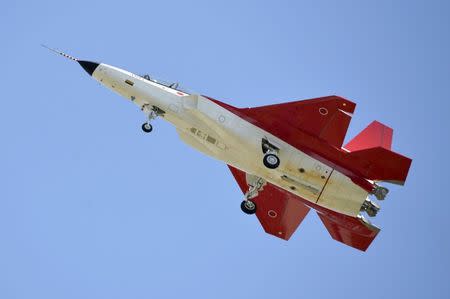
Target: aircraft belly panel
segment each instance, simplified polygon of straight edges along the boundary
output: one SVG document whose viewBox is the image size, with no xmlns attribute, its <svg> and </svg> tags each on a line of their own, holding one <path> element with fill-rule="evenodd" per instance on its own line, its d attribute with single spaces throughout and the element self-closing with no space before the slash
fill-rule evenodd
<svg viewBox="0 0 450 299">
<path fill-rule="evenodd" d="M 225 109 L 200 96 L 195 99 L 191 98 L 183 102 L 183 106 L 188 107 L 185 111 L 194 119 L 198 130 L 218 140 L 217 146 L 221 148 L 225 147 L 226 151 L 225 156 L 221 156 L 223 160 L 232 165 L 245 165 L 253 169 L 255 165 L 254 161 L 259 157 L 256 152 L 260 146 L 257 141 L 258 139 L 250 132 L 248 127 L 242 126 L 241 121 L 237 116 Z M 250 138 L 251 134 L 254 137 Z"/>
<path fill-rule="evenodd" d="M 317 204 L 332 210 L 351 216 L 357 216 L 363 203 L 366 199 L 368 195 L 368 192 L 352 182 L 348 177 L 337 171 L 333 171 L 324 188 L 317 202 Z"/>
<path fill-rule="evenodd" d="M 187 129 L 191 132 L 184 132 L 188 135 L 183 138 L 185 142 L 198 149 L 206 154 L 252 174 L 257 174 L 273 184 L 308 201 L 347 215 L 356 216 L 359 212 L 362 204 L 368 195 L 366 191 L 356 185 L 348 178 L 339 172 L 298 150 L 276 137 L 246 121 L 234 114 L 201 96 L 195 96 L 183 102 L 184 112 L 190 115 L 195 121 L 196 125 Z M 263 154 L 261 148 L 261 141 L 264 137 L 276 145 L 281 149 L 279 155 L 281 163 L 277 170 L 271 170 L 264 167 L 262 163 Z M 206 142 L 209 135 L 226 145 L 226 150 L 222 150 L 217 146 Z"/>
<path fill-rule="evenodd" d="M 215 158 L 219 158 L 216 152 L 212 150 L 202 142 L 194 135 L 188 133 L 177 128 L 177 132 L 181 140 L 186 143 L 186 144 L 203 153 L 208 156 Z"/>
<path fill-rule="evenodd" d="M 305 191 L 309 191 L 309 195 L 308 198 L 317 202 L 318 197 L 322 191 L 329 177 L 332 172 L 332 168 L 314 159 L 300 151 L 292 148 L 292 153 L 286 166 L 284 169 L 287 177 L 291 180 L 298 183 Z"/>
<path fill-rule="evenodd" d="M 254 153 L 247 143 L 241 141 L 234 133 L 231 128 L 234 128 L 234 119 L 232 114 L 228 115 L 227 111 L 220 111 L 221 108 L 207 105 L 198 105 L 202 100 L 200 96 L 194 101 L 192 97 L 183 102 L 183 109 L 180 114 L 185 122 L 176 124 L 178 133 L 183 141 L 189 145 L 214 158 L 228 163 L 234 165 L 246 165 L 246 168 L 251 167 L 247 162 L 252 160 Z"/>
</svg>

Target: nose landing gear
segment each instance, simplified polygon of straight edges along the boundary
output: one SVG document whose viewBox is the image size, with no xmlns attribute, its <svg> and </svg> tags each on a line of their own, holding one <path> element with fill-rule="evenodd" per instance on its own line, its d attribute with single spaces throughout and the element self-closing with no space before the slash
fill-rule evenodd
<svg viewBox="0 0 450 299">
<path fill-rule="evenodd" d="M 143 123 L 141 127 L 144 132 L 146 133 L 150 133 L 152 130 L 153 129 L 152 126 L 149 122 L 144 122 L 146 123 Z"/>
<path fill-rule="evenodd" d="M 141 127 L 144 132 L 148 133 L 152 132 L 153 128 L 151 124 L 151 121 L 155 119 L 159 116 L 163 116 L 165 112 L 161 109 L 155 106 L 149 106 L 149 104 L 144 104 L 141 109 L 147 116 L 148 119 L 147 122 L 143 123 Z"/>
</svg>

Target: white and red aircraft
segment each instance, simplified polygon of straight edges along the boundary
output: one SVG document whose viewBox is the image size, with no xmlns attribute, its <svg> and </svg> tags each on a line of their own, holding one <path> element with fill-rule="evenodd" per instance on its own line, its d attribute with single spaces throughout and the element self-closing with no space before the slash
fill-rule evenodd
<svg viewBox="0 0 450 299">
<path fill-rule="evenodd" d="M 382 201 L 389 191 L 376 182 L 386 182 L 404 185 L 412 160 L 391 150 L 393 129 L 375 121 L 347 144 L 342 146 L 356 104 L 337 95 L 252 108 L 237 108 L 209 97 L 196 94 L 190 94 L 178 88 L 178 84 L 168 84 L 154 80 L 147 75 L 141 76 L 110 65 L 77 59 L 58 51 L 51 49 L 59 54 L 78 62 L 86 72 L 99 82 L 134 103 L 145 113 L 147 120 L 141 127 L 144 132 L 152 132 L 151 121 L 157 117 L 162 117 L 174 125 L 181 139 L 189 145 L 207 155 L 225 162 L 245 195 L 240 208 L 247 214 L 255 214 L 266 232 L 287 241 L 311 209 L 316 211 L 330 234 L 336 240 L 365 252 L 380 230 L 365 219 L 361 212 L 365 212 L 373 218 L 377 213 L 380 207 L 369 198 L 370 194 Z"/>
</svg>

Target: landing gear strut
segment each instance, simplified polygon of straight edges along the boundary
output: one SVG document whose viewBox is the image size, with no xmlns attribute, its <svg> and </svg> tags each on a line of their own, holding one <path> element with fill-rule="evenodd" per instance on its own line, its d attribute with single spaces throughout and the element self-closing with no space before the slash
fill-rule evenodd
<svg viewBox="0 0 450 299">
<path fill-rule="evenodd" d="M 151 124 L 151 121 L 155 119 L 159 116 L 164 114 L 165 112 L 159 108 L 155 106 L 149 106 L 149 104 L 144 104 L 141 109 L 147 116 L 148 119 L 147 122 L 143 123 L 141 127 L 144 132 L 148 133 L 152 132 L 153 128 Z"/>
<path fill-rule="evenodd" d="M 244 199 L 241 204 L 241 210 L 245 213 L 250 215 L 256 213 L 257 207 L 255 203 L 250 199 L 252 199 L 258 196 L 259 191 L 261 191 L 266 183 L 267 182 L 263 179 L 259 177 L 251 175 L 248 175 L 247 180 L 247 184 L 248 182 L 249 189 L 245 194 Z"/>
<path fill-rule="evenodd" d="M 265 138 L 263 138 L 262 141 L 262 150 L 264 154 L 263 161 L 263 163 L 267 168 L 272 169 L 276 169 L 280 164 L 280 160 L 278 156 L 279 148 L 278 148 L 272 144 Z"/>
</svg>

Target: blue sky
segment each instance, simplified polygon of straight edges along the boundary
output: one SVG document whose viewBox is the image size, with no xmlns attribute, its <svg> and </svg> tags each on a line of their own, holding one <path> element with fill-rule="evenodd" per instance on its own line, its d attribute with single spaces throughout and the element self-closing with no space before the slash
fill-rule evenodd
<svg viewBox="0 0 450 299">
<path fill-rule="evenodd" d="M 448 298 L 449 286 L 448 176 L 449 160 L 450 29 L 449 4 L 444 1 L 127 1 L 8 1 L 0 9 L 2 108 L 0 112 L 0 182 L 0 298 L 347 298 Z M 179 140 L 173 127 L 161 120 L 156 121 L 152 135 L 146 135 L 139 130 L 144 117 L 136 107 L 96 83 L 78 66 L 40 47 L 42 42 L 81 58 L 108 63 L 138 73 L 148 73 L 163 79 L 177 81 L 194 90 L 241 107 L 255 106 L 334 94 L 356 101 L 357 109 L 349 129 L 347 141 L 375 119 L 394 127 L 394 149 L 412 158 L 413 164 L 405 187 L 390 186 L 391 192 L 374 222 L 383 230 L 365 254 L 332 240 L 314 212 L 309 215 L 288 243 L 266 235 L 255 218 L 244 215 L 239 208 L 242 195 L 226 166 L 191 149 Z"/>
</svg>

